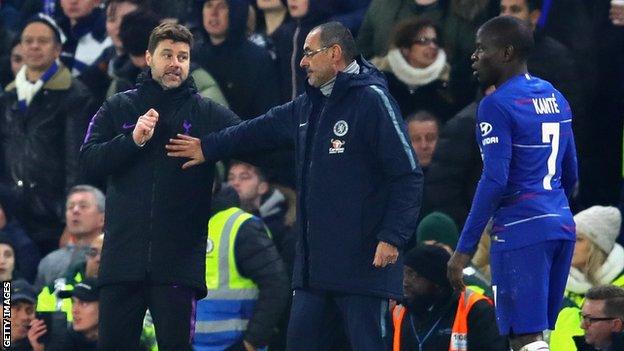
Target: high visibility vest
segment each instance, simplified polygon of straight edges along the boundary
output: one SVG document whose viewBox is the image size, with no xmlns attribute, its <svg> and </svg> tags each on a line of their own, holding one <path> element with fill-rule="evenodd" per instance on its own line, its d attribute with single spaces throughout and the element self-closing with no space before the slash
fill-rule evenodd
<svg viewBox="0 0 624 351">
<path fill-rule="evenodd" d="M 449 347 L 449 351 L 468 351 L 468 316 L 475 303 L 482 300 L 485 300 L 492 304 L 492 302 L 488 297 L 467 288 L 460 296 L 457 310 L 452 328 L 451 337 Z M 393 342 L 393 351 L 401 351 L 401 337 L 402 323 L 405 317 L 406 309 L 403 305 L 397 305 L 392 312 L 394 329 Z"/>
<path fill-rule="evenodd" d="M 195 333 L 193 344 L 196 350 L 223 350 L 240 340 L 253 313 L 253 309 L 258 296 L 258 289 L 253 281 L 242 276 L 238 270 L 235 258 L 235 241 L 241 226 L 244 222 L 255 217 L 238 208 L 230 208 L 214 215 L 210 220 L 208 226 L 208 238 L 206 258 L 206 284 L 208 292 L 206 298 L 197 302 L 197 311 Z"/>
<path fill-rule="evenodd" d="M 66 313 L 68 322 L 72 322 L 73 318 L 71 311 L 72 309 L 72 301 L 70 298 L 62 299 L 57 298 L 57 296 L 53 293 L 57 284 L 61 290 L 69 291 L 73 289 L 75 284 L 82 282 L 83 278 L 81 273 L 77 272 L 73 278 L 68 281 L 64 278 L 57 279 L 51 284 L 43 287 L 42 291 L 37 295 L 37 305 L 36 310 L 39 312 L 52 312 L 60 310 Z"/>
</svg>

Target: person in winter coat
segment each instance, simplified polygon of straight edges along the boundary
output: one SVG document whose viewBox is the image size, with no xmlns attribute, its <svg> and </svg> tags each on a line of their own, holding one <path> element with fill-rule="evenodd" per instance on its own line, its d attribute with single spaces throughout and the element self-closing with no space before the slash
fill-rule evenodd
<svg viewBox="0 0 624 351">
<path fill-rule="evenodd" d="M 293 277 L 294 294 L 288 333 L 288 350 L 317 350 L 328 344 L 336 327 L 337 317 L 341 316 L 352 348 L 359 350 L 380 350 L 384 348 L 383 317 L 388 309 L 388 298 L 400 299 L 402 292 L 402 250 L 415 231 L 422 187 L 422 172 L 409 142 L 406 129 L 395 101 L 389 94 L 382 74 L 366 61 L 356 57 L 355 43 L 349 31 L 339 22 L 329 22 L 314 29 L 308 34 L 303 48 L 304 56 L 300 63 L 309 76 L 306 92 L 289 103 L 273 108 L 265 115 L 220 132 L 198 138 L 182 136 L 172 140 L 167 147 L 170 156 L 188 159 L 185 168 L 216 160 L 294 144 L 297 152 L 298 205 L 297 212 L 299 227 Z"/>
<path fill-rule="evenodd" d="M 277 70 L 275 64 L 266 50 L 248 40 L 246 36 L 249 2 L 244 0 L 207 0 L 198 2 L 202 7 L 198 11 L 202 16 L 205 39 L 204 43 L 199 43 L 193 50 L 193 61 L 197 63 L 212 75 L 217 82 L 231 110 L 244 119 L 250 119 L 262 114 L 279 103 L 279 87 Z"/>
<path fill-rule="evenodd" d="M 447 62 L 445 52 L 441 47 L 437 29 L 433 21 L 418 19 L 401 22 L 397 27 L 390 50 L 386 56 L 371 60 L 387 77 L 389 90 L 391 94 L 397 101 L 403 115 L 407 116 L 421 110 L 432 112 L 443 124 L 455 113 L 454 102 L 449 89 L 450 66 Z"/>
<path fill-rule="evenodd" d="M 621 227 L 621 214 L 617 208 L 610 206 L 593 206 L 575 215 L 574 220 L 576 224 L 577 236 L 570 272 L 566 286 L 564 304 L 558 316 L 556 324 L 550 338 L 550 346 L 552 351 L 575 351 L 573 337 L 584 335 L 579 314 L 587 291 L 595 286 L 609 284 L 624 288 L 624 248 L 616 242 Z"/>
<path fill-rule="evenodd" d="M 29 20 L 21 35 L 25 64 L 18 73 L 14 82 L 9 85 L 0 99 L 0 122 L 2 171 L 0 175 L 0 183 L 10 190 L 16 201 L 15 214 L 44 255 L 58 247 L 58 239 L 63 229 L 66 192 L 79 181 L 78 152 L 87 127 L 92 105 L 91 95 L 86 87 L 72 77 L 70 71 L 58 60 L 64 35 L 52 19 L 45 16 L 35 16 Z"/>
<path fill-rule="evenodd" d="M 193 37 L 189 30 L 179 24 L 163 23 L 154 29 L 150 37 L 145 59 L 150 68 L 139 80 L 137 89 L 117 94 L 107 100 L 93 118 L 80 154 L 82 166 L 88 177 L 108 177 L 106 231 L 100 264 L 99 281 L 102 286 L 100 300 L 100 349 L 105 350 L 131 349 L 138 346 L 141 321 L 149 307 L 157 331 L 159 350 L 191 350 L 192 319 L 196 299 L 206 296 L 205 270 L 206 230 L 209 212 L 214 166 L 211 162 L 187 171 L 180 169 L 183 162 L 166 156 L 165 144 L 176 135 L 201 136 L 240 122 L 236 115 L 218 104 L 199 96 L 189 72 L 190 51 Z M 120 320 L 119 315 L 129 316 Z"/>
</svg>

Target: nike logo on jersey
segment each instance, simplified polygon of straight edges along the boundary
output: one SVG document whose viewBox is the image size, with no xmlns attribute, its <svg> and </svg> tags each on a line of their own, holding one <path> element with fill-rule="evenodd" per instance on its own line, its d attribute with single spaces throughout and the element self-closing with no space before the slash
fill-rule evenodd
<svg viewBox="0 0 624 351">
<path fill-rule="evenodd" d="M 535 110 L 537 114 L 549 114 L 560 113 L 559 107 L 556 100 L 554 92 L 551 97 L 545 98 L 533 98 L 531 99 L 533 103 Z"/>
<path fill-rule="evenodd" d="M 129 129 L 134 128 L 136 124 L 134 124 L 124 123 L 122 127 L 124 129 Z"/>
</svg>

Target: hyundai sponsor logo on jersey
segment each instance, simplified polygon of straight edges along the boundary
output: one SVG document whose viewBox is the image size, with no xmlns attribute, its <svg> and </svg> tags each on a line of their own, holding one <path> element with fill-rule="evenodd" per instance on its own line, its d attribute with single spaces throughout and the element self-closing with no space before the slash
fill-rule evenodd
<svg viewBox="0 0 624 351">
<path fill-rule="evenodd" d="M 481 132 L 482 137 L 484 137 L 488 135 L 492 130 L 492 125 L 486 122 L 482 122 L 478 124 Z"/>
</svg>

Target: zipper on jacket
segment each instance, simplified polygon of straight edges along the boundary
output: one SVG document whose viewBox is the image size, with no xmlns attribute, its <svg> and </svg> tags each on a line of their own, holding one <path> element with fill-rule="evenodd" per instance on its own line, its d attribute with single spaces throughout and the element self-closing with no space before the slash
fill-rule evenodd
<svg viewBox="0 0 624 351">
<path fill-rule="evenodd" d="M 148 250 L 147 265 L 146 270 L 148 274 L 151 273 L 152 251 L 152 236 L 154 224 L 154 211 L 155 203 L 156 181 L 156 167 L 153 168 L 152 191 L 151 198 L 150 221 L 148 237 Z"/>
</svg>

